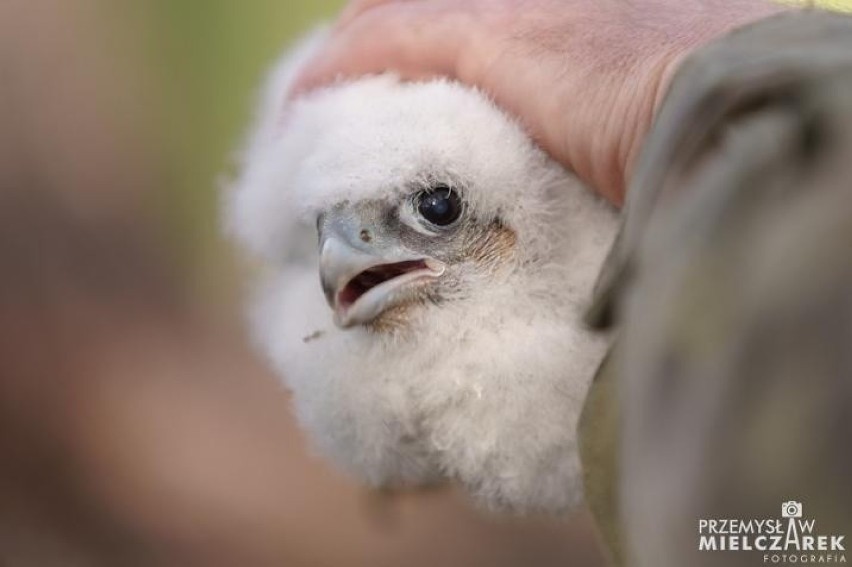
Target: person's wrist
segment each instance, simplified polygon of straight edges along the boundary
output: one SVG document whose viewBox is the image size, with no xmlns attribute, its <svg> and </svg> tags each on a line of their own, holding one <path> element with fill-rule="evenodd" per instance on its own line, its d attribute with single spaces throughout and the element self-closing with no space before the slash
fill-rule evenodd
<svg viewBox="0 0 852 567">
<path fill-rule="evenodd" d="M 640 157 L 644 142 L 678 72 L 688 58 L 698 49 L 722 38 L 727 34 L 737 29 L 754 24 L 776 14 L 794 9 L 794 7 L 767 1 L 750 3 L 739 11 L 728 14 L 722 11 L 720 17 L 710 22 L 693 19 L 683 22 L 681 26 L 683 32 L 648 68 L 646 92 L 637 115 L 632 122 L 634 135 L 629 138 L 627 149 L 618 162 L 623 165 L 624 175 L 620 193 L 616 191 L 605 196 L 619 205 L 625 198 L 630 179 Z"/>
<path fill-rule="evenodd" d="M 568 165 L 598 193 L 612 203 L 619 206 L 624 202 L 627 184 L 656 114 L 656 109 L 682 59 L 680 51 L 688 49 L 684 46 L 670 46 L 664 51 L 657 50 L 634 59 L 629 71 L 608 74 L 608 78 L 602 77 L 596 82 L 588 97 L 580 107 L 581 111 L 572 116 L 578 123 L 569 124 L 563 137 L 565 151 L 555 156 Z M 566 93 L 565 100 L 577 99 L 576 93 Z"/>
</svg>

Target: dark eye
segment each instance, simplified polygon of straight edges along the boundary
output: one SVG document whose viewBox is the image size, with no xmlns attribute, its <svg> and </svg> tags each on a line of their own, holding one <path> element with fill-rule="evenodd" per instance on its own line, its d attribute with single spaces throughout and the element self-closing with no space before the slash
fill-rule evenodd
<svg viewBox="0 0 852 567">
<path fill-rule="evenodd" d="M 444 186 L 440 186 L 423 192 L 418 196 L 417 203 L 418 213 L 426 220 L 431 223 L 438 226 L 448 226 L 457 220 L 461 214 L 462 206 L 461 200 L 458 194 L 453 189 Z"/>
</svg>

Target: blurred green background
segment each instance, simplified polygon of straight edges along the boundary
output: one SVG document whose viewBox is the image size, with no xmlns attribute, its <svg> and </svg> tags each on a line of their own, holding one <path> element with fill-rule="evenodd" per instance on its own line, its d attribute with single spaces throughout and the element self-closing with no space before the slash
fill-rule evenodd
<svg viewBox="0 0 852 567">
<path fill-rule="evenodd" d="M 157 150 L 168 178 L 162 185 L 158 209 L 168 215 L 167 225 L 182 246 L 182 265 L 192 266 L 202 290 L 215 296 L 222 290 L 203 284 L 219 278 L 229 279 L 230 270 L 221 268 L 217 194 L 220 184 L 227 181 L 232 153 L 238 149 L 241 137 L 249 122 L 256 92 L 266 71 L 283 50 L 318 23 L 329 21 L 344 4 L 343 0 L 313 0 L 309 1 L 253 0 L 238 3 L 232 0 L 147 0 L 143 2 L 115 3 L 109 6 L 116 24 L 133 26 L 149 78 L 148 93 L 155 105 L 147 133 Z"/>
</svg>

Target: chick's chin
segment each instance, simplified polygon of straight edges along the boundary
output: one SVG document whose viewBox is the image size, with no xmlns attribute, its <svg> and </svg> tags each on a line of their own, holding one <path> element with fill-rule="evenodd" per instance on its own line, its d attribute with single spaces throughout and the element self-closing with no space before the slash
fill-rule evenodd
<svg viewBox="0 0 852 567">
<path fill-rule="evenodd" d="M 417 323 L 430 307 L 439 307 L 444 301 L 443 296 L 436 288 L 431 286 L 422 288 L 416 291 L 403 301 L 392 306 L 387 309 L 374 319 L 362 326 L 363 330 L 370 334 L 382 337 L 397 337 L 416 330 Z"/>
</svg>

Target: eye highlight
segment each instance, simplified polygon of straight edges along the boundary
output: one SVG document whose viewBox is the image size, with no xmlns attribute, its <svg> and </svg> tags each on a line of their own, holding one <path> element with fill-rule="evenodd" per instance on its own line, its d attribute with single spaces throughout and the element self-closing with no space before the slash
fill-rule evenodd
<svg viewBox="0 0 852 567">
<path fill-rule="evenodd" d="M 415 202 L 416 208 L 420 216 L 428 222 L 437 226 L 448 226 L 455 222 L 459 217 L 462 211 L 462 203 L 458 193 L 451 188 L 446 186 L 439 186 L 422 192 L 417 195 Z"/>
</svg>

